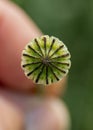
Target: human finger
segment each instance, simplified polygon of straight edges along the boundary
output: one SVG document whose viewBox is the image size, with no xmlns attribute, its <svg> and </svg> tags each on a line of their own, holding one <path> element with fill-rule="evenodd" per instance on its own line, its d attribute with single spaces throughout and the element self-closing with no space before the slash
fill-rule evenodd
<svg viewBox="0 0 93 130">
<path fill-rule="evenodd" d="M 28 80 L 24 75 L 22 71 L 20 66 L 21 52 L 26 44 L 33 38 L 40 35 L 41 33 L 34 23 L 28 18 L 24 12 L 15 5 L 11 3 L 8 1 L 0 1 L 0 64 L 0 78 L 3 83 L 7 86 L 11 86 L 15 88 L 20 88 L 18 89 L 28 88 L 32 86 L 34 86 L 33 85 L 32 81 Z"/>
</svg>

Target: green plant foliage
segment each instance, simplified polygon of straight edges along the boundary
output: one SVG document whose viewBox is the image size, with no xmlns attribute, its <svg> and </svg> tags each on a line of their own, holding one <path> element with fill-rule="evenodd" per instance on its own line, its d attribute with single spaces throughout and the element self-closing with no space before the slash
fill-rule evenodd
<svg viewBox="0 0 93 130">
<path fill-rule="evenodd" d="M 72 65 L 71 70 L 69 74 L 69 79 L 68 88 L 64 98 L 70 110 L 72 119 L 72 130 L 93 130 L 93 56 L 93 26 L 93 0 L 12 0 L 21 6 L 27 13 L 37 24 L 44 33 L 44 34 L 53 35 L 60 38 L 67 45 L 70 50 L 72 57 Z"/>
</svg>

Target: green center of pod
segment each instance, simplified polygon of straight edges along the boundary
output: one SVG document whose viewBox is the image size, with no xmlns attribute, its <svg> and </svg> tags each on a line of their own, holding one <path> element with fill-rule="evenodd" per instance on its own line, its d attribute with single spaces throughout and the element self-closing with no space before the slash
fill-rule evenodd
<svg viewBox="0 0 93 130">
<path fill-rule="evenodd" d="M 36 38 L 27 44 L 25 48 L 22 53 L 22 60 L 21 64 L 22 68 L 24 71 L 26 76 L 30 79 L 34 81 L 35 83 L 40 84 L 47 85 L 55 82 L 61 80 L 66 74 L 67 76 L 68 71 L 70 68 L 71 64 L 70 57 L 71 57 L 69 52 L 65 44 L 57 38 L 52 36 L 50 37 L 47 35 L 46 35 Z"/>
</svg>

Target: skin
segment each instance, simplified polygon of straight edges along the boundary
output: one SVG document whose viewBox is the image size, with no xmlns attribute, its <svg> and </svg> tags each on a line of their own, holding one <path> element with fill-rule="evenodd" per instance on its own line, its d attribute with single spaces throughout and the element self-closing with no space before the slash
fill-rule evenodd
<svg viewBox="0 0 93 130">
<path fill-rule="evenodd" d="M 44 100 L 37 96 L 35 96 L 36 91 L 36 87 L 33 83 L 33 82 L 26 78 L 20 66 L 20 62 L 21 52 L 26 44 L 27 43 L 33 38 L 37 36 L 41 36 L 42 34 L 41 32 L 31 19 L 18 7 L 12 3 L 8 1 L 4 0 L 0 0 L 0 130 L 20 130 L 24 128 L 26 125 L 26 129 L 29 130 L 30 127 L 36 130 L 68 130 L 70 124 L 69 121 L 69 114 L 67 108 L 64 103 L 52 95 L 56 95 L 58 96 L 64 87 L 65 83 L 65 79 L 61 81 L 58 84 L 47 87 L 45 91 L 47 93 L 44 95 L 49 95 L 52 97 L 45 96 Z M 33 116 L 36 120 L 36 124 L 33 123 Z M 39 123 L 39 118 L 40 117 L 42 122 Z M 47 129 L 46 126 L 50 126 Z M 43 111 L 43 115 L 42 113 L 41 111 Z M 28 117 L 28 115 L 32 115 Z M 27 93 L 30 92 L 30 94 Z M 27 121 L 24 120 L 27 119 Z"/>
</svg>

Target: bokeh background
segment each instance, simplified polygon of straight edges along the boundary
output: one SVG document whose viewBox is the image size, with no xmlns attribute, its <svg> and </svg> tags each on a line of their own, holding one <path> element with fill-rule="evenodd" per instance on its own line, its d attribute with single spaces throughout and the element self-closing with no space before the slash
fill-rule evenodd
<svg viewBox="0 0 93 130">
<path fill-rule="evenodd" d="M 44 34 L 53 35 L 61 39 L 68 47 L 71 53 L 72 57 L 72 67 L 69 74 L 68 87 L 66 92 L 64 96 L 64 99 L 69 108 L 72 120 L 72 130 L 93 130 L 93 76 L 93 46 L 93 0 L 11 0 L 18 4 L 21 8 L 23 8 L 28 15 L 33 19 L 42 31 Z"/>
</svg>

